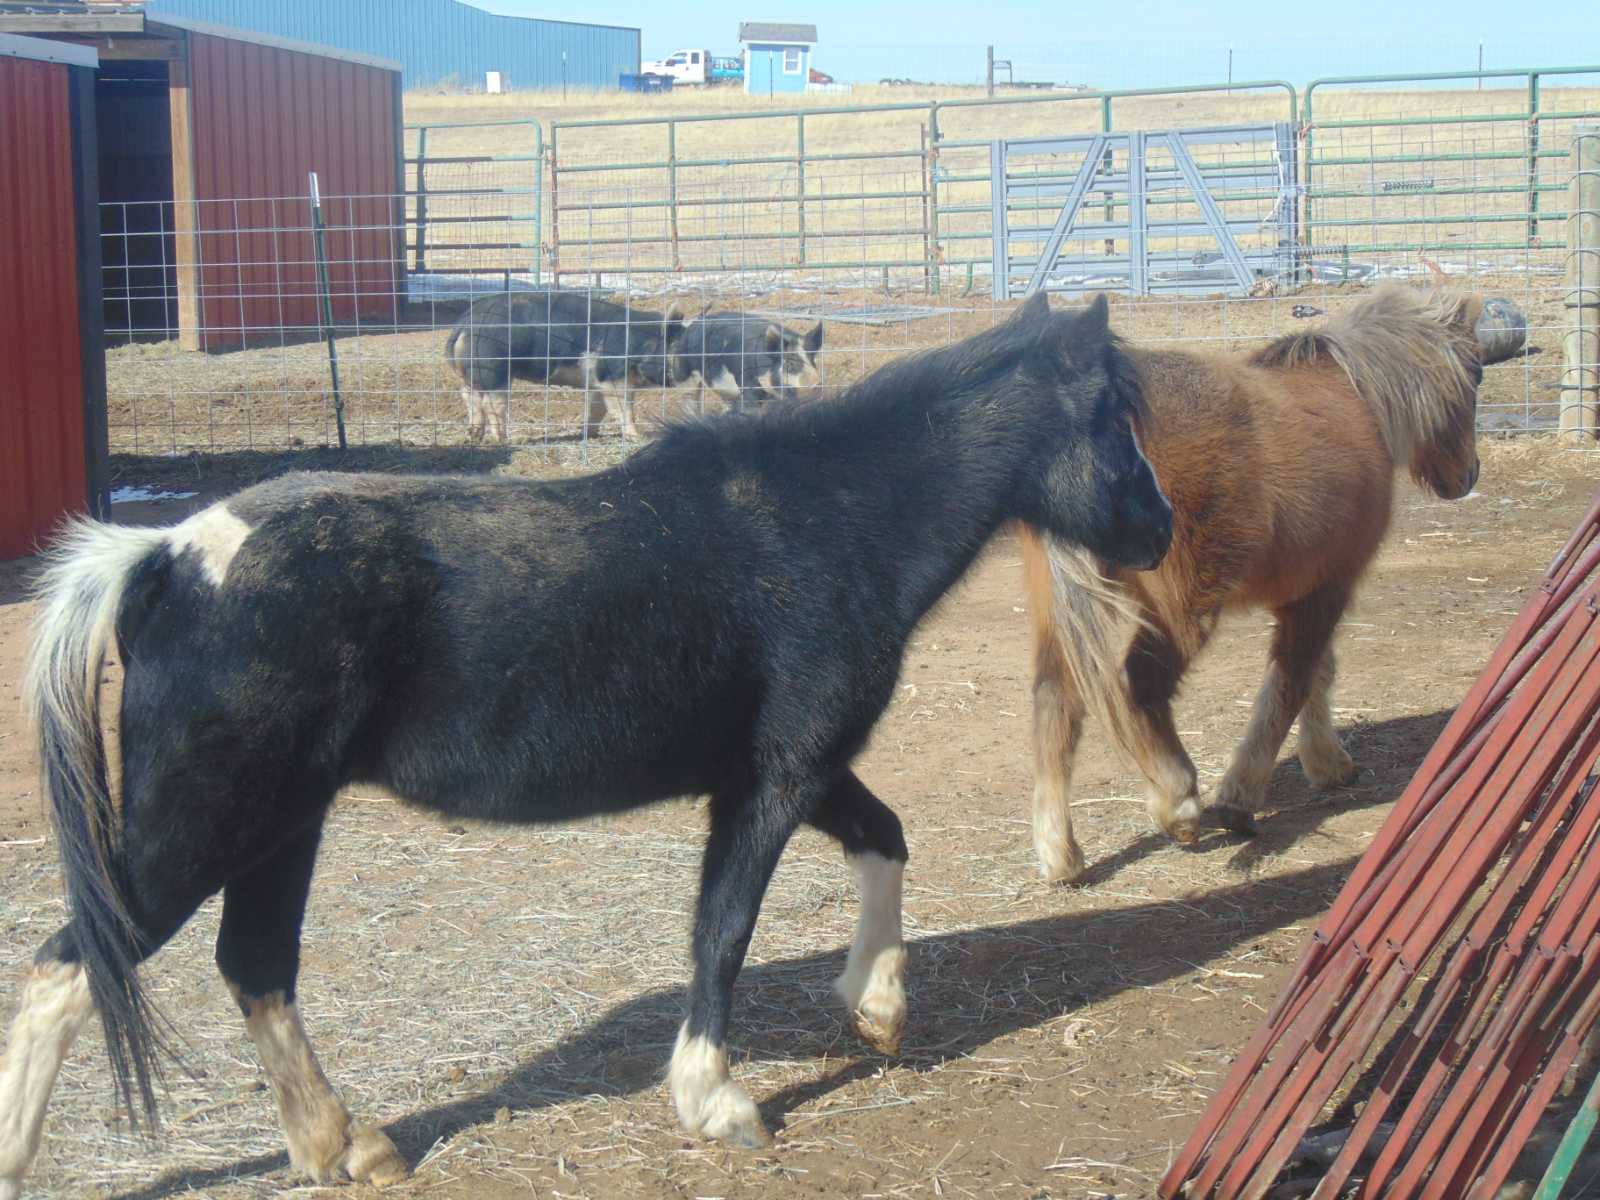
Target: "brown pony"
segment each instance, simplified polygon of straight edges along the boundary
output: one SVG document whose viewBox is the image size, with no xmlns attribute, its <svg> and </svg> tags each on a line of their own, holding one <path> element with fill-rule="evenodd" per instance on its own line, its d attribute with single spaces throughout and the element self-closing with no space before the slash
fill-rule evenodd
<svg viewBox="0 0 1600 1200">
<path fill-rule="evenodd" d="M 1351 781 L 1356 770 L 1333 728 L 1329 693 L 1336 671 L 1331 636 L 1389 524 L 1395 470 L 1405 466 L 1419 485 L 1448 500 L 1469 494 L 1479 473 L 1475 439 L 1476 390 L 1483 376 L 1475 328 L 1482 306 L 1477 297 L 1388 286 L 1374 292 L 1338 318 L 1246 353 L 1224 356 L 1169 350 L 1132 352 L 1149 402 L 1140 441 L 1174 510 L 1173 545 L 1159 568 L 1146 574 L 1122 569 L 1024 528 L 1021 537 L 1035 641 L 1033 829 L 1043 876 L 1068 883 L 1080 877 L 1085 861 L 1071 829 L 1068 796 L 1072 763 L 1086 711 L 1091 709 L 1144 773 L 1151 817 L 1179 841 L 1194 841 L 1203 819 L 1196 771 L 1176 732 L 1170 705 L 1191 660 L 1204 647 L 1225 609 L 1271 608 L 1276 618 L 1269 668 L 1244 738 L 1205 814 L 1208 822 L 1250 833 L 1279 749 L 1298 714 L 1300 761 L 1311 784 L 1322 789 Z"/>
</svg>

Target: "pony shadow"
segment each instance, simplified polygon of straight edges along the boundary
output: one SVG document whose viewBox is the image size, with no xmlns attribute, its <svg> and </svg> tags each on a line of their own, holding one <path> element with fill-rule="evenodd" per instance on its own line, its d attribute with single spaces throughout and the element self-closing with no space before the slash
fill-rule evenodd
<svg viewBox="0 0 1600 1200">
<path fill-rule="evenodd" d="M 25 602 L 31 598 L 31 587 L 30 582 L 33 576 L 35 561 L 31 556 L 8 561 L 0 562 L 0 607 Z"/>
<path fill-rule="evenodd" d="M 1278 763 L 1269 782 L 1266 801 L 1254 836 L 1247 836 L 1216 826 L 1206 826 L 1199 840 L 1185 848 L 1194 853 L 1214 853 L 1222 840 L 1240 843 L 1226 864 L 1230 871 L 1247 873 L 1264 860 L 1278 855 L 1315 834 L 1324 823 L 1339 813 L 1385 804 L 1397 798 L 1453 714 L 1451 709 L 1347 727 L 1340 732 L 1361 773 L 1355 783 L 1323 792 L 1313 791 L 1293 753 Z M 1165 834 L 1151 830 L 1090 865 L 1073 887 L 1093 888 L 1110 881 L 1125 868 L 1173 844 Z"/>
<path fill-rule="evenodd" d="M 911 1023 L 897 1069 L 925 1072 L 1014 1032 L 1037 1027 L 1079 1007 L 1183 975 L 1199 962 L 1324 911 L 1357 859 L 1351 857 L 1267 880 L 1246 880 L 1205 895 L 1102 910 L 1073 912 L 933 936 L 911 942 Z M 628 1096 L 659 1086 L 683 1011 L 679 989 L 657 989 L 619 1003 L 596 1021 L 520 1065 L 489 1089 L 414 1112 L 387 1125 L 386 1131 L 409 1162 L 416 1163 L 434 1146 L 470 1128 L 554 1106 L 576 1095 Z M 861 1049 L 831 1006 L 817 1002 L 845 962 L 841 950 L 749 966 L 740 979 L 741 1010 L 751 1015 L 753 992 L 767 992 L 759 1011 L 775 1007 L 783 1016 L 768 1026 L 750 1018 L 736 1023 L 733 1047 L 746 1061 L 843 1060 L 819 1074 L 761 1098 L 761 1112 L 771 1128 L 783 1128 L 794 1110 L 881 1070 L 883 1059 Z M 166 1176 L 138 1190 L 118 1193 L 120 1200 L 154 1200 L 282 1169 L 287 1159 L 279 1153 Z M 1029 980 L 1008 1006 L 975 1007 L 961 1002 L 978 974 Z M 1130 926 L 1164 931 L 1166 937 L 1129 937 Z"/>
<path fill-rule="evenodd" d="M 1439 711 L 1349 727 L 1342 731 L 1343 740 L 1361 772 L 1354 783 L 1323 792 L 1313 791 L 1295 757 L 1279 763 L 1269 784 L 1264 816 L 1258 818 L 1258 833 L 1243 843 L 1227 863 L 1230 869 L 1247 872 L 1266 859 L 1283 853 L 1295 845 L 1315 836 L 1325 823 L 1339 814 L 1393 802 L 1404 790 L 1416 770 L 1453 715 L 1454 710 Z"/>
</svg>

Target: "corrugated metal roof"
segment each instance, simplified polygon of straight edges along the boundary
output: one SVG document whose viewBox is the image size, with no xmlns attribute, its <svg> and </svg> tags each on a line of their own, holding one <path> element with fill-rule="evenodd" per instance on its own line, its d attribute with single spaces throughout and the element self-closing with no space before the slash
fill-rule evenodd
<svg viewBox="0 0 1600 1200">
<path fill-rule="evenodd" d="M 742 43 L 756 42 L 793 43 L 804 43 L 815 44 L 818 40 L 816 24 L 757 22 L 741 22 L 738 40 Z"/>
<path fill-rule="evenodd" d="M 271 0 L 151 0 L 147 7 L 150 19 L 188 18 L 399 61 L 408 87 L 454 82 L 479 87 L 488 71 L 499 71 L 511 88 L 595 87 L 616 88 L 618 74 L 638 72 L 640 60 L 640 31 L 636 28 L 499 16 L 453 0 Z"/>
<path fill-rule="evenodd" d="M 149 22 L 154 31 L 169 28 L 300 53 L 306 53 L 396 72 L 403 71 L 403 64 L 396 60 L 358 53 L 336 47 L 274 36 L 260 31 L 216 24 L 185 17 L 153 14 L 157 19 Z"/>
</svg>

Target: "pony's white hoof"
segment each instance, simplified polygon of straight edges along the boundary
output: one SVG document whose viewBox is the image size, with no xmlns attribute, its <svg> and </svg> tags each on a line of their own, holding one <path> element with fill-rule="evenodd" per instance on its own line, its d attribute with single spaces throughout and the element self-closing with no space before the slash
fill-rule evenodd
<svg viewBox="0 0 1600 1200">
<path fill-rule="evenodd" d="M 736 1147 L 752 1149 L 771 1145 L 772 1137 L 762 1122 L 753 1100 L 729 1077 L 726 1049 L 681 1029 L 669 1073 L 669 1087 L 682 1127 L 691 1135 L 720 1141 Z"/>
<path fill-rule="evenodd" d="M 907 1010 L 904 985 L 907 957 L 904 947 L 898 946 L 879 953 L 863 981 L 848 970 L 835 981 L 834 990 L 850 1014 L 851 1022 L 859 1038 L 873 1050 L 890 1057 L 898 1054 L 906 1022 Z"/>
<path fill-rule="evenodd" d="M 401 1182 L 410 1176 L 410 1168 L 390 1139 L 379 1130 L 366 1126 L 352 1125 L 350 1132 L 350 1143 L 345 1159 L 345 1172 L 352 1181 L 384 1187 Z"/>
<path fill-rule="evenodd" d="M 773 1144 L 773 1137 L 766 1128 L 753 1101 L 735 1082 L 725 1081 L 703 1099 L 693 1119 L 680 1108 L 680 1117 L 689 1133 L 744 1149 L 759 1149 Z"/>
<path fill-rule="evenodd" d="M 1152 804 L 1158 826 L 1171 838 L 1178 843 L 1188 845 L 1198 841 L 1202 826 L 1202 810 L 1196 798 L 1188 795 L 1181 802 L 1162 811 L 1165 806 Z"/>
<path fill-rule="evenodd" d="M 1041 878 L 1048 884 L 1073 885 L 1077 883 L 1085 873 L 1086 861 L 1081 849 L 1074 840 L 1063 845 L 1036 845 Z"/>
<path fill-rule="evenodd" d="M 290 1163 L 295 1170 L 321 1185 L 335 1184 L 348 1181 L 385 1186 L 404 1180 L 411 1173 L 408 1166 L 388 1137 L 378 1129 L 354 1123 L 342 1110 L 330 1107 L 320 1115 L 321 1121 L 296 1129 L 297 1136 L 289 1137 Z"/>
<path fill-rule="evenodd" d="M 1328 746 L 1303 747 L 1300 752 L 1300 760 L 1307 779 L 1317 790 L 1325 790 L 1353 783 L 1359 772 L 1351 756 L 1341 745 L 1334 743 Z"/>
<path fill-rule="evenodd" d="M 7 1177 L 0 1179 L 0 1200 L 20 1200 L 22 1194 L 20 1179 Z"/>
</svg>

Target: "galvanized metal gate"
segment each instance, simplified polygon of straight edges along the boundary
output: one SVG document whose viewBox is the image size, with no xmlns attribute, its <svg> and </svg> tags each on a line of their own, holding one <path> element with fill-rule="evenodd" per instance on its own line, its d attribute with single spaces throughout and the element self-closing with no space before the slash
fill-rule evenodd
<svg viewBox="0 0 1600 1200">
<path fill-rule="evenodd" d="M 1298 235 L 1298 172 L 1294 124 L 1283 123 L 1158 131 L 1104 132 L 1063 137 L 998 140 L 991 144 L 993 290 L 997 299 L 1021 298 L 1044 288 L 1051 291 L 1125 290 L 1139 295 L 1161 292 L 1249 293 L 1265 280 L 1294 273 Z"/>
</svg>

